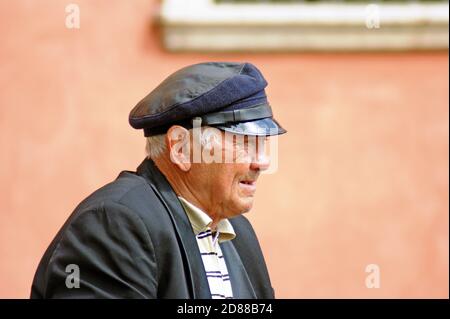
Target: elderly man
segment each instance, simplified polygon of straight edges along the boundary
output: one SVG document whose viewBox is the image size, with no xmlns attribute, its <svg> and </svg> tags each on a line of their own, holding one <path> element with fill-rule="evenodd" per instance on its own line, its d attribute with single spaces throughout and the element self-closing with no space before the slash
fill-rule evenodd
<svg viewBox="0 0 450 319">
<path fill-rule="evenodd" d="M 147 157 L 135 172 L 123 171 L 116 180 L 93 193 L 78 206 L 48 248 L 39 265 L 33 282 L 31 298 L 273 298 L 274 294 L 262 253 L 255 234 L 248 220 L 241 215 L 252 208 L 258 175 L 270 165 L 263 148 L 269 136 L 287 132 L 274 120 L 264 90 L 267 83 L 258 69 L 250 63 L 211 62 L 188 66 L 172 74 L 131 110 L 129 121 L 134 128 L 143 129 L 147 140 Z"/>
</svg>

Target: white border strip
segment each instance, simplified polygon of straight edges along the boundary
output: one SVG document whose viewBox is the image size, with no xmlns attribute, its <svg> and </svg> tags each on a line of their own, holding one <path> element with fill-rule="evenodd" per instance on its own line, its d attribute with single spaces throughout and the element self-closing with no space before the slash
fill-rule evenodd
<svg viewBox="0 0 450 319">
<path fill-rule="evenodd" d="M 165 0 L 161 6 L 160 19 L 163 30 L 163 43 L 168 50 L 175 51 L 236 51 L 243 50 L 266 51 L 313 50 L 323 51 L 332 50 L 409 50 L 448 49 L 449 43 L 448 27 L 449 23 L 449 2 L 426 3 L 387 4 L 383 3 L 376 4 L 379 25 L 374 28 L 368 26 L 369 6 L 375 4 L 332 4 L 326 3 L 304 4 L 217 4 L 212 0 Z"/>
<path fill-rule="evenodd" d="M 262 24 L 266 25 L 277 24 L 284 24 L 332 25 L 339 24 L 361 25 L 365 23 L 368 4 L 341 4 L 319 3 L 306 4 L 302 3 L 296 4 L 217 4 L 212 0 L 164 0 L 161 10 L 161 19 L 166 24 L 207 24 L 211 25 L 236 24 Z M 382 24 L 412 24 L 449 23 L 449 4 L 445 2 L 439 3 L 412 3 L 398 4 L 374 3 L 379 7 Z"/>
</svg>

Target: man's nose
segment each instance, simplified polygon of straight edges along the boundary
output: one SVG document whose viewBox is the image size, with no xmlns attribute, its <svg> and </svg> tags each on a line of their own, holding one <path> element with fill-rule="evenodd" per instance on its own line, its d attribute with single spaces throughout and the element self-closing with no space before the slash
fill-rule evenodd
<svg viewBox="0 0 450 319">
<path fill-rule="evenodd" d="M 254 154 L 256 155 L 252 157 L 252 160 L 250 164 L 250 169 L 259 171 L 263 171 L 268 169 L 270 165 L 270 159 L 267 155 L 263 153 L 264 154 Z"/>
</svg>

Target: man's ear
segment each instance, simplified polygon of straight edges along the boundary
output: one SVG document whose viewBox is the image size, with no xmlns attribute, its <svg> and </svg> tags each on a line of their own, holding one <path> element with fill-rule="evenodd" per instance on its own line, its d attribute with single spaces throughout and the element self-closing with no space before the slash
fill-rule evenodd
<svg viewBox="0 0 450 319">
<path fill-rule="evenodd" d="M 169 128 L 166 135 L 166 145 L 169 151 L 171 161 L 176 165 L 183 171 L 187 172 L 191 168 L 190 155 L 190 132 L 186 128 L 176 125 Z"/>
</svg>

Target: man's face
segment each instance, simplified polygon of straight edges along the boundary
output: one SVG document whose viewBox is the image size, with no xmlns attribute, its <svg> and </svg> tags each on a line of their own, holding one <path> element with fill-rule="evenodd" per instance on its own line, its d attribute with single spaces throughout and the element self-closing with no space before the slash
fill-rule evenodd
<svg viewBox="0 0 450 319">
<path fill-rule="evenodd" d="M 264 148 L 267 138 L 263 137 L 258 138 L 240 135 L 240 136 L 220 131 L 213 139 L 209 139 L 209 145 L 202 145 L 202 155 L 219 156 L 215 162 L 205 163 L 205 158 L 203 157 L 201 162 L 197 163 L 193 162 L 189 173 L 190 185 L 196 188 L 195 193 L 199 195 L 198 201 L 208 210 L 212 213 L 221 215 L 224 218 L 229 218 L 249 211 L 252 207 L 256 190 L 257 180 L 261 171 L 267 169 L 269 165 L 268 157 L 264 153 Z"/>
</svg>

